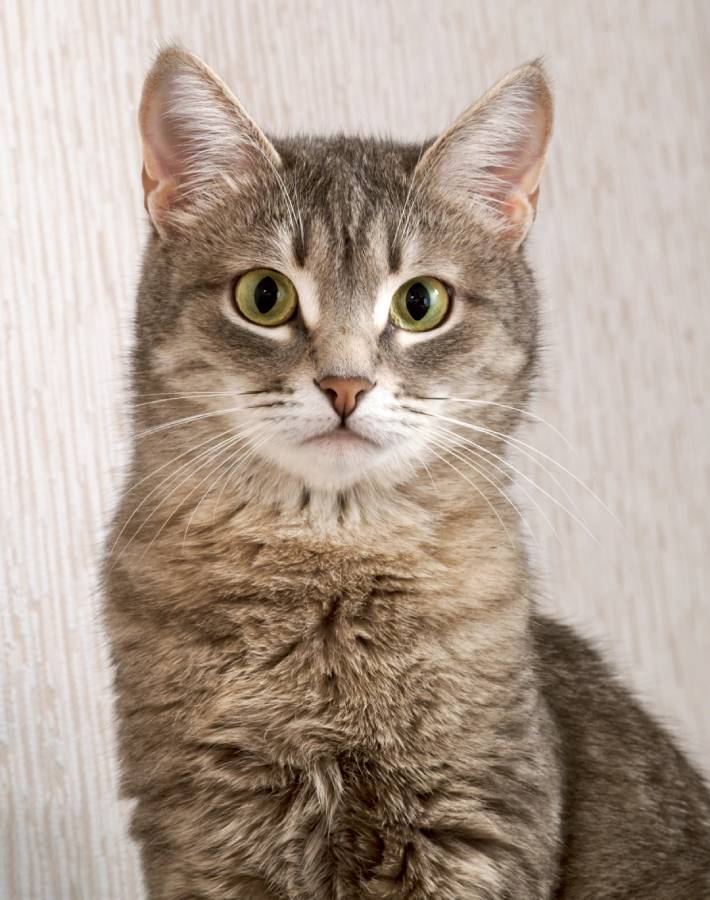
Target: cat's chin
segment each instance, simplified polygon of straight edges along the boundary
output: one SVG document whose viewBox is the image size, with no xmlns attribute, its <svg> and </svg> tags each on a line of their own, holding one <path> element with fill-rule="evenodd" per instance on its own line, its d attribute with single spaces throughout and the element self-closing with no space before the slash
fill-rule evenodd
<svg viewBox="0 0 710 900">
<path fill-rule="evenodd" d="M 302 481 L 311 488 L 329 490 L 344 490 L 365 479 L 372 479 L 378 469 L 382 468 L 389 456 L 387 449 L 366 437 L 346 428 L 337 428 L 307 438 L 302 442 L 270 449 L 269 456 L 284 471 Z"/>
</svg>

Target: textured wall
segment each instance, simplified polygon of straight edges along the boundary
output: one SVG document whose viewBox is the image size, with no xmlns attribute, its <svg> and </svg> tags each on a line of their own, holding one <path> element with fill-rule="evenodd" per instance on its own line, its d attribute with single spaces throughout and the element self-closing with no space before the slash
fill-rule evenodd
<svg viewBox="0 0 710 900">
<path fill-rule="evenodd" d="M 617 512 L 622 528 L 569 477 L 561 476 L 597 544 L 544 494 L 539 501 L 561 538 L 556 541 L 538 513 L 541 568 L 546 572 L 548 603 L 599 636 L 637 689 L 674 725 L 697 759 L 710 771 L 710 608 L 707 601 L 710 529 L 708 224 L 710 5 L 707 1 L 575 2 L 568 0 L 430 2 L 158 2 L 87 0 L 83 3 L 5 1 L 1 8 L 0 215 L 0 381 L 2 569 L 0 719 L 0 897 L 22 900 L 132 900 L 141 896 L 135 852 L 125 837 L 126 810 L 116 799 L 108 672 L 97 612 L 95 552 L 116 490 L 123 458 L 120 392 L 143 224 L 135 117 L 142 76 L 158 40 L 176 37 L 217 67 L 267 130 L 356 130 L 416 138 L 440 129 L 489 83 L 520 61 L 544 52 L 556 87 L 559 118 L 532 248 L 547 298 L 549 376 L 537 410 L 571 438 L 576 454 L 547 428 L 530 429 L 527 439 L 574 471 Z M 563 500 L 559 487 L 547 479 L 549 493 Z"/>
</svg>

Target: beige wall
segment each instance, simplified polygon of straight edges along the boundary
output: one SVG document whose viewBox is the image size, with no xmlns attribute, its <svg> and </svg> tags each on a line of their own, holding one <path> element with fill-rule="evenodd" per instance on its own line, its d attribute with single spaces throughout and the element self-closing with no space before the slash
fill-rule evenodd
<svg viewBox="0 0 710 900">
<path fill-rule="evenodd" d="M 541 504 L 561 536 L 558 544 L 537 514 L 548 603 L 599 636 L 638 690 L 675 726 L 694 755 L 710 771 L 709 437 L 710 279 L 708 162 L 710 91 L 710 4 L 705 0 L 474 2 L 157 2 L 96 0 L 74 3 L 4 0 L 0 44 L 0 293 L 0 419 L 3 459 L 0 477 L 2 542 L 0 781 L 4 863 L 0 859 L 0 897 L 27 900 L 130 900 L 141 897 L 135 853 L 125 837 L 125 810 L 116 800 L 108 672 L 95 591 L 96 548 L 117 487 L 123 457 L 120 391 L 143 225 L 135 119 L 141 79 L 157 41 L 175 36 L 221 71 L 265 129 L 359 130 L 415 138 L 439 130 L 490 82 L 521 61 L 544 52 L 557 90 L 557 129 L 532 248 L 547 298 L 548 384 L 537 410 L 571 438 L 576 454 L 547 428 L 530 429 L 527 439 L 565 464 L 602 496 L 624 522 L 622 529 L 566 475 L 564 481 L 598 544 L 542 494 Z"/>
</svg>

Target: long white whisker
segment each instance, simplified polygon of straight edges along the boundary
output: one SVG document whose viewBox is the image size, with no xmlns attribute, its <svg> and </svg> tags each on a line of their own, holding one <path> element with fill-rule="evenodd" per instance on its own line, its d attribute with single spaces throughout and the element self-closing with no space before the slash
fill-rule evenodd
<svg viewBox="0 0 710 900">
<path fill-rule="evenodd" d="M 428 180 L 430 179 L 435 168 L 435 166 L 430 166 L 421 177 L 415 193 L 412 197 L 402 233 L 404 238 L 406 238 L 411 223 L 411 219 L 414 208 L 417 201 Z"/>
<path fill-rule="evenodd" d="M 258 390 L 236 391 L 237 390 L 221 391 L 187 391 L 183 392 L 174 390 L 170 391 L 141 392 L 130 395 L 134 398 L 151 397 L 176 397 L 196 395 L 205 396 L 220 396 L 224 395 L 235 396 L 239 396 L 250 395 L 255 396 L 268 393 L 277 393 L 280 391 Z"/>
<path fill-rule="evenodd" d="M 225 415 L 236 412 L 242 411 L 248 407 L 241 406 L 239 407 L 226 408 L 193 415 L 169 422 L 154 426 L 136 434 L 135 437 L 140 438 L 167 430 L 180 425 L 213 417 L 220 415 Z"/>
<path fill-rule="evenodd" d="M 302 245 L 305 245 L 305 241 L 303 221 L 300 204 L 300 200 L 297 186 L 294 184 L 294 204 L 296 208 Z"/>
<path fill-rule="evenodd" d="M 521 453 L 538 464 L 539 462 L 531 453 L 537 454 L 561 470 L 584 489 L 592 498 L 596 500 L 615 521 L 620 524 L 619 519 L 596 493 L 577 476 L 556 460 L 537 448 L 522 440 L 491 429 L 455 418 L 431 412 L 422 412 L 417 410 L 420 414 L 429 415 L 435 418 L 465 427 L 475 431 L 499 438 L 518 447 Z"/>
<path fill-rule="evenodd" d="M 412 191 L 416 178 L 417 169 L 422 156 L 424 148 L 424 144 L 422 142 L 416 163 L 413 169 L 405 199 L 392 242 L 395 246 L 405 214 L 408 209 L 408 205 Z"/>
<path fill-rule="evenodd" d="M 161 465 L 139 480 L 128 489 L 129 494 L 146 481 L 152 478 L 161 471 L 174 463 L 181 458 L 194 452 L 207 444 L 212 445 L 205 451 L 173 471 L 147 494 L 135 508 L 120 530 L 109 552 L 110 557 L 127 527 L 140 509 L 160 487 L 185 468 L 191 463 L 195 463 L 218 447 L 214 443 L 226 435 L 234 435 L 234 429 L 228 429 L 218 434 L 211 436 L 195 446 L 189 448 Z"/>
<path fill-rule="evenodd" d="M 472 454 L 498 471 L 506 480 L 510 478 L 509 473 L 499 465 L 487 459 L 482 453 L 478 452 L 481 448 L 474 442 L 468 440 L 454 432 L 435 426 L 434 431 L 442 437 L 452 441 L 464 451 Z M 524 494 L 540 513 L 558 542 L 562 545 L 562 542 L 557 531 L 541 505 L 529 491 L 523 485 L 517 485 Z M 537 484 L 522 473 L 517 472 L 539 489 L 543 490 Z M 518 472 L 515 468 L 505 460 L 501 458 L 504 463 L 508 464 L 513 471 Z"/>
<path fill-rule="evenodd" d="M 195 506 L 187 522 L 183 536 L 182 546 L 184 550 L 185 543 L 190 526 L 197 512 L 204 501 L 210 493 L 215 483 L 219 481 L 219 475 L 211 482 L 199 501 Z M 212 478 L 223 466 L 231 466 L 234 461 L 234 454 L 238 454 L 238 459 L 242 460 L 241 445 L 239 445 L 228 459 L 220 461 L 217 465 L 200 483 L 197 487 L 201 486 L 204 482 Z M 253 444 L 250 438 L 246 437 L 241 443 L 252 447 L 252 448 L 246 456 L 247 460 L 253 453 Z"/>
<path fill-rule="evenodd" d="M 223 477 L 223 484 L 215 504 L 213 515 L 213 522 L 214 522 L 221 504 L 221 500 L 229 479 L 237 471 L 239 467 L 235 468 L 229 468 Z M 250 442 L 251 450 L 249 454 L 246 458 L 247 459 L 267 441 L 271 435 L 267 433 L 264 437 L 253 443 Z M 236 462 L 241 462 L 241 459 Z"/>
<path fill-rule="evenodd" d="M 529 459 L 539 467 L 555 485 L 569 503 L 572 509 L 579 513 L 579 509 L 577 504 L 564 485 L 557 476 L 546 467 L 543 462 L 522 450 L 516 447 L 523 456 Z M 521 477 L 527 480 L 545 494 L 544 489 L 524 473 L 515 467 L 503 456 L 493 451 L 474 441 L 468 441 L 481 452 L 491 456 L 510 468 Z M 422 415 L 429 415 L 433 418 L 440 418 L 438 415 L 425 412 L 421 412 Z M 457 434 L 458 439 L 465 440 L 463 436 L 459 435 L 455 432 L 450 433 Z M 551 496 L 554 502 L 558 502 Z"/>
<path fill-rule="evenodd" d="M 190 526 L 194 518 L 202 504 L 210 493 L 215 483 L 219 478 L 218 472 L 224 466 L 229 466 L 233 462 L 234 454 L 238 454 L 240 447 L 244 444 L 248 444 L 248 437 L 242 440 L 225 459 L 219 460 L 214 468 L 195 486 L 194 490 L 198 489 L 207 481 L 211 481 L 199 501 L 195 505 L 189 517 L 183 534 L 182 547 L 184 549 L 187 536 Z M 192 491 L 183 501 L 183 505 L 186 500 L 191 496 Z M 230 445 L 229 450 L 232 450 L 233 445 Z"/>
<path fill-rule="evenodd" d="M 527 418 L 542 424 L 554 432 L 573 452 L 577 452 L 575 448 L 562 432 L 544 418 L 525 409 L 491 400 L 481 399 L 473 399 L 453 397 L 427 397 L 420 399 L 439 401 L 449 401 L 474 405 L 488 405 L 516 412 Z"/>
<path fill-rule="evenodd" d="M 425 462 L 422 459 L 419 464 L 424 468 L 435 490 L 438 497 L 439 495 L 439 490 L 433 478 L 431 471 Z"/>
<path fill-rule="evenodd" d="M 456 449 L 440 441 L 437 446 L 453 455 L 462 462 L 470 467 L 495 488 L 498 493 L 504 498 L 517 514 L 523 523 L 539 550 L 540 545 L 536 535 L 520 509 L 498 484 L 477 466 Z"/>
<path fill-rule="evenodd" d="M 235 392 L 224 392 L 191 392 L 180 394 L 163 394 L 159 399 L 155 399 L 138 402 L 132 404 L 135 408 L 184 400 L 195 400 L 212 397 L 232 396 L 231 397 L 243 396 Z M 151 395 L 142 395 L 146 397 Z"/>
<path fill-rule="evenodd" d="M 256 139 L 250 142 L 258 151 L 262 156 L 269 166 L 277 180 L 280 189 L 288 206 L 290 215 L 294 229 L 299 228 L 302 242 L 305 240 L 304 235 L 302 218 L 301 218 L 299 209 L 299 215 L 297 216 L 291 199 L 283 179 L 278 169 L 273 161 Z"/>
<path fill-rule="evenodd" d="M 226 435 L 230 435 L 234 433 L 234 428 L 229 428 L 215 435 L 211 435 L 205 440 L 193 446 L 189 447 L 185 450 L 161 465 L 133 484 L 128 488 L 127 493 L 131 493 L 138 487 L 146 481 L 150 479 L 165 468 L 173 464 L 178 460 L 194 452 L 207 444 L 211 443 Z"/>
<path fill-rule="evenodd" d="M 527 474 L 523 472 L 503 456 L 496 453 L 472 440 L 440 426 L 434 426 L 435 431 L 450 435 L 465 445 L 479 457 L 483 454 L 491 456 L 507 467 L 518 476 L 526 481 L 548 498 L 573 519 L 578 521 L 571 511 Z M 557 533 L 541 507 L 527 491 L 520 486 L 531 500 L 537 507 L 554 533 Z M 570 498 L 573 508 L 578 511 L 576 504 Z M 499 468 L 496 464 L 489 463 L 497 468 Z M 550 474 L 544 467 L 546 474 Z"/>
<path fill-rule="evenodd" d="M 229 451 L 234 445 L 243 443 L 246 439 L 243 435 L 238 434 L 224 447 L 211 455 L 209 459 L 192 471 L 171 490 L 149 514 L 132 536 L 131 542 L 144 526 L 175 492 L 205 467 L 212 464 L 216 458 Z M 178 511 L 204 482 L 207 479 L 203 479 L 195 486 L 187 494 L 176 506 L 170 514 L 164 521 L 141 555 L 142 559 Z M 257 427 L 263 423 L 257 423 Z"/>
<path fill-rule="evenodd" d="M 509 531 L 498 512 L 480 487 L 473 482 L 452 463 L 434 450 L 430 443 L 427 448 L 439 459 L 455 471 L 480 494 L 486 502 L 498 520 L 509 539 L 512 549 L 515 549 L 515 544 Z"/>
<path fill-rule="evenodd" d="M 232 429 L 228 438 L 210 446 L 195 457 L 190 459 L 175 470 L 170 472 L 168 476 L 160 481 L 137 505 L 121 529 L 113 544 L 109 556 L 113 553 L 121 537 L 132 520 L 149 499 L 165 485 L 176 478 L 179 474 L 207 456 L 207 462 L 199 466 L 196 472 L 215 458 L 215 453 L 221 452 L 244 434 L 252 431 L 257 426 L 251 425 L 235 434 Z M 123 549 L 123 553 L 150 518 L 174 492 L 174 489 L 163 500 L 143 521 Z M 175 489 L 176 490 L 195 473 L 191 472 Z"/>
</svg>

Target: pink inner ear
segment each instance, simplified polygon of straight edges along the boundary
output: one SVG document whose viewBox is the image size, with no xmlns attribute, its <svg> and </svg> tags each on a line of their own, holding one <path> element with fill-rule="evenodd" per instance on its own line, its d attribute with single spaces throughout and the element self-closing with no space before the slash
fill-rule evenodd
<svg viewBox="0 0 710 900">
<path fill-rule="evenodd" d="M 530 63 L 509 74 L 460 117 L 424 154 L 419 164 L 422 173 L 433 165 L 431 183 L 453 203 L 470 203 L 495 233 L 507 233 L 516 244 L 522 241 L 534 217 L 539 185 L 552 126 L 552 100 L 544 73 L 537 63 Z"/>
<path fill-rule="evenodd" d="M 501 183 L 501 195 L 521 194 L 533 202 L 533 196 L 536 200 L 544 163 L 544 158 L 549 132 L 549 122 L 543 110 L 535 109 L 529 114 L 529 128 L 517 143 L 509 150 L 506 161 L 499 166 L 490 166 L 485 169 Z"/>
<path fill-rule="evenodd" d="M 143 148 L 143 172 L 144 204 L 161 235 L 168 227 L 186 227 L 197 208 L 211 202 L 220 175 L 228 173 L 238 181 L 259 178 L 281 163 L 279 155 L 223 83 L 198 60 L 182 51 L 169 48 L 159 56 L 146 80 L 140 105 L 139 122 Z"/>
<path fill-rule="evenodd" d="M 170 194 L 164 190 L 165 183 L 169 170 L 158 133 L 159 109 L 160 105 L 157 98 L 158 89 L 147 85 L 144 91 L 140 106 L 139 119 L 142 141 L 143 157 L 142 182 L 144 193 L 144 205 L 146 210 L 155 221 L 160 212 L 169 207 Z"/>
<path fill-rule="evenodd" d="M 143 177 L 144 198 L 146 209 L 151 213 L 168 208 L 180 174 L 175 151 L 171 144 L 170 137 L 166 132 L 166 101 L 165 90 L 158 86 L 147 85 L 142 98 L 139 116 L 143 147 Z"/>
<path fill-rule="evenodd" d="M 496 203 L 499 214 L 507 223 L 505 230 L 524 237 L 534 218 L 550 129 L 548 110 L 537 108 L 530 111 L 528 126 L 517 142 L 503 155 L 503 164 L 487 166 L 484 171 L 492 177 L 489 191 Z"/>
<path fill-rule="evenodd" d="M 506 218 L 510 220 L 510 224 L 515 228 L 528 226 L 536 209 L 539 192 L 539 185 L 545 158 L 539 157 L 530 161 L 527 166 L 511 165 L 496 167 L 489 167 L 485 170 L 490 173 L 500 185 L 500 190 L 494 190 L 493 194 L 497 197 L 500 213 Z"/>
</svg>

